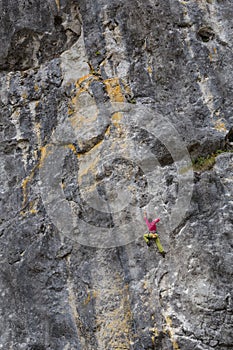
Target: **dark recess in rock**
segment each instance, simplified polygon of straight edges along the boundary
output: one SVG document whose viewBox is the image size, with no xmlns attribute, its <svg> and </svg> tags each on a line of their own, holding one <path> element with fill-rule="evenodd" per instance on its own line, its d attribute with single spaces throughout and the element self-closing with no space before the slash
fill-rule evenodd
<svg viewBox="0 0 233 350">
<path fill-rule="evenodd" d="M 215 35 L 215 34 L 212 28 L 207 26 L 205 27 L 203 27 L 198 30 L 198 37 L 204 42 L 209 42 L 209 41 L 214 39 Z"/>
</svg>

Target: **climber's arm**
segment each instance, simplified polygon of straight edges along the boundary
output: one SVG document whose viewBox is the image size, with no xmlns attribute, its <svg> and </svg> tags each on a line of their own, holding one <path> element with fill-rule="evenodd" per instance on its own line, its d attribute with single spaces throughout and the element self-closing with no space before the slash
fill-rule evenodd
<svg viewBox="0 0 233 350">
<path fill-rule="evenodd" d="M 150 229 L 150 224 L 151 224 L 147 218 L 146 213 L 144 213 L 144 219 L 148 228 Z"/>
</svg>

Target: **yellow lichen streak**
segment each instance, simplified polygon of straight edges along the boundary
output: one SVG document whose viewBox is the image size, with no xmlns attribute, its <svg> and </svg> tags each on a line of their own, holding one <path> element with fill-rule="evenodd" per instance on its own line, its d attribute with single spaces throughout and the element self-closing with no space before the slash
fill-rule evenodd
<svg viewBox="0 0 233 350">
<path fill-rule="evenodd" d="M 113 125 L 118 129 L 119 132 L 121 130 L 120 125 L 121 119 L 122 121 L 123 116 L 121 112 L 116 112 L 118 113 L 114 113 L 112 116 L 112 121 Z"/>
<path fill-rule="evenodd" d="M 125 101 L 120 84 L 120 82 L 119 78 L 115 78 L 106 79 L 104 82 L 104 83 L 106 87 L 106 90 L 111 101 L 114 102 L 123 102 Z"/>
<path fill-rule="evenodd" d="M 34 86 L 34 90 L 37 91 L 39 90 L 39 87 L 36 83 Z"/>
<path fill-rule="evenodd" d="M 39 168 L 42 166 L 45 160 L 49 153 L 48 150 L 48 145 L 41 147 L 40 150 L 41 154 L 40 159 L 38 165 Z"/>
<path fill-rule="evenodd" d="M 72 151 L 76 156 L 77 154 L 77 152 L 75 146 L 72 144 L 68 144 L 66 147 Z"/>
<path fill-rule="evenodd" d="M 172 325 L 172 321 L 170 316 L 166 315 L 165 318 L 166 323 L 166 327 L 164 331 L 165 334 L 166 332 L 169 336 L 172 343 L 173 349 L 176 350 L 180 350 L 179 346 L 174 336 L 174 331 Z"/>
<path fill-rule="evenodd" d="M 55 0 L 56 2 L 56 4 L 59 11 L 60 9 L 60 0 Z"/>
<path fill-rule="evenodd" d="M 156 326 L 156 324 L 154 327 L 149 329 L 153 334 L 151 338 L 153 346 L 154 344 L 155 346 L 155 337 L 156 339 L 159 335 L 159 332 Z M 154 319 L 153 315 L 152 317 L 152 321 Z"/>
<path fill-rule="evenodd" d="M 96 321 L 96 327 L 98 331 L 96 335 L 100 345 L 101 349 L 106 349 L 106 348 L 118 350 L 123 349 L 130 349 L 134 343 L 133 339 L 132 324 L 132 314 L 129 300 L 128 296 L 129 294 L 128 285 L 123 283 L 125 282 L 122 279 L 119 274 L 115 274 L 111 282 L 112 282 L 111 286 L 105 286 L 99 290 L 97 296 L 95 300 L 97 310 L 102 304 L 104 300 L 106 305 L 108 302 L 111 307 L 106 310 L 105 314 L 98 313 Z M 106 343 L 106 339 L 108 339 L 108 344 Z M 104 297 L 103 294 L 103 290 L 104 288 Z"/>
<path fill-rule="evenodd" d="M 33 171 L 31 174 L 22 181 L 22 185 L 21 188 L 22 186 L 23 198 L 22 206 L 23 210 L 19 213 L 21 213 L 21 215 L 25 215 L 24 208 L 26 206 L 28 198 L 27 191 L 27 187 L 28 183 L 32 180 L 34 173 Z"/>
<path fill-rule="evenodd" d="M 221 118 L 219 119 L 215 122 L 215 126 L 214 126 L 216 130 L 222 132 L 226 132 L 227 130 L 226 126 L 225 125 L 224 120 Z"/>
<path fill-rule="evenodd" d="M 24 91 L 21 96 L 23 99 L 27 99 L 28 95 L 26 91 Z"/>
</svg>

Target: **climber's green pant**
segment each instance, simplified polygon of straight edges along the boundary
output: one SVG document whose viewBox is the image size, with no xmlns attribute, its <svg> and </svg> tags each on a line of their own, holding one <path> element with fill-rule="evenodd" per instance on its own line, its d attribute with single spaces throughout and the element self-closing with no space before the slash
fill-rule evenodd
<svg viewBox="0 0 233 350">
<path fill-rule="evenodd" d="M 155 235 L 152 233 L 147 233 L 146 235 L 145 233 L 143 237 L 147 244 L 148 244 L 151 239 L 155 240 L 155 242 L 160 253 L 164 253 L 164 249 L 160 241 L 158 234 L 156 232 L 156 238 L 152 237 Z"/>
</svg>

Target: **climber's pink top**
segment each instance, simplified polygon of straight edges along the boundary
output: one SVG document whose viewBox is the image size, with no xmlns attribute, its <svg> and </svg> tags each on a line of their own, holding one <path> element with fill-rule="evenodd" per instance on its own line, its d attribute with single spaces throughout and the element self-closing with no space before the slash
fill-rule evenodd
<svg viewBox="0 0 233 350">
<path fill-rule="evenodd" d="M 157 223 L 161 220 L 158 218 L 156 219 L 151 222 L 150 223 L 146 217 L 144 217 L 144 221 L 145 220 L 147 225 L 150 232 L 156 231 L 157 230 L 156 226 L 156 222 Z"/>
</svg>

